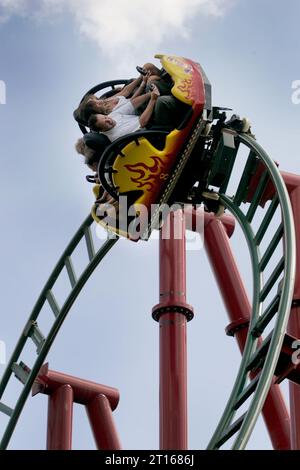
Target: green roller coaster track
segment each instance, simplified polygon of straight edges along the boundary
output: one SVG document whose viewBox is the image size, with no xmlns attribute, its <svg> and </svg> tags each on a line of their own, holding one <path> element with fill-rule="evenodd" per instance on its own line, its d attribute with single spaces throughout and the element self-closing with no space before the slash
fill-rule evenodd
<svg viewBox="0 0 300 470">
<path fill-rule="evenodd" d="M 249 177 L 249 173 L 244 171 L 236 197 L 230 198 L 224 194 L 220 194 L 220 199 L 235 217 L 242 228 L 247 241 L 250 253 L 253 273 L 253 289 L 252 314 L 246 343 L 238 375 L 228 402 L 219 424 L 207 448 L 212 449 L 220 447 L 239 430 L 232 448 L 237 449 L 245 448 L 269 390 L 280 353 L 288 321 L 294 288 L 295 268 L 295 237 L 292 210 L 287 190 L 280 174 L 275 164 L 257 142 L 247 135 L 238 135 L 239 141 L 249 147 L 251 152 L 248 158 L 255 162 L 254 155 L 258 155 L 265 165 L 265 170 L 261 177 L 249 208 L 246 214 L 236 205 L 241 189 L 247 187 L 243 179 Z M 258 338 L 274 317 L 277 311 L 276 323 L 273 330 L 271 342 L 261 372 L 247 385 L 252 359 L 257 352 L 257 344 Z M 258 230 L 255 235 L 251 224 L 269 178 L 271 178 L 277 193 L 267 210 Z M 281 209 L 282 220 L 264 255 L 260 255 L 260 245 L 278 205 Z M 265 284 L 263 273 L 280 241 L 283 241 L 283 255 Z M 281 275 L 283 283 L 266 309 L 263 311 L 263 303 Z M 252 399 L 247 411 L 234 422 L 231 422 L 236 412 L 252 393 Z"/>
<path fill-rule="evenodd" d="M 230 211 L 240 224 L 246 238 L 252 262 L 253 280 L 252 316 L 247 339 L 239 371 L 231 394 L 222 417 L 210 442 L 208 449 L 218 449 L 236 434 L 232 449 L 243 449 L 246 445 L 263 405 L 269 390 L 279 356 L 287 325 L 294 287 L 295 267 L 295 238 L 292 211 L 286 187 L 275 164 L 265 152 L 250 135 L 232 133 L 235 140 L 235 147 L 230 164 L 230 173 L 218 192 L 219 202 Z M 89 215 L 74 236 L 62 255 L 41 292 L 12 355 L 0 384 L 0 400 L 1 400 L 10 380 L 16 377 L 23 383 L 23 389 L 14 407 L 0 402 L 0 412 L 8 416 L 8 422 L 1 441 L 1 449 L 5 449 L 9 442 L 32 386 L 57 334 L 74 302 L 87 281 L 100 262 L 116 243 L 118 238 L 108 239 L 99 250 L 95 251 L 91 230 L 93 219 Z M 271 335 L 271 340 L 265 360 L 254 379 L 250 379 L 253 364 L 258 353 L 257 344 L 258 338 L 274 319 L 274 325 Z M 243 173 L 233 196 L 226 193 L 241 144 L 250 151 Z M 62 307 L 59 307 L 52 290 L 60 274 L 65 269 L 68 273 L 71 289 Z M 263 216 L 257 231 L 253 228 L 252 222 L 256 214 L 266 186 L 271 181 L 276 191 L 270 205 L 265 205 Z M 72 263 L 72 255 L 84 238 L 89 261 L 78 279 Z M 38 317 L 46 301 L 49 304 L 55 317 L 49 333 L 46 338 L 38 326 Z M 259 164 L 263 164 L 264 169 L 246 213 L 241 207 L 245 199 L 251 179 Z M 37 349 L 37 357 L 31 369 L 21 361 L 21 355 L 27 341 L 33 341 Z M 276 213 L 280 213 L 281 220 L 276 231 L 264 254 L 260 254 L 262 241 Z M 281 241 L 282 256 L 265 283 L 264 271 L 274 257 Z M 247 402 L 247 410 L 234 421 L 235 413 Z M 277 292 L 265 309 L 264 302 L 277 286 Z"/>
<path fill-rule="evenodd" d="M 13 372 L 25 384 L 16 404 L 14 410 L 0 402 L 0 411 L 6 414 L 10 417 L 9 421 L 1 442 L 1 449 L 6 448 L 21 413 L 34 381 L 49 351 L 54 340 L 68 313 L 80 292 L 95 269 L 107 253 L 108 253 L 118 240 L 118 238 L 112 239 L 108 239 L 100 249 L 96 252 L 94 246 L 90 228 L 94 221 L 90 214 L 80 227 L 72 239 L 62 255 L 41 292 L 21 335 L 9 362 L 0 384 L 0 398 L 2 396 Z M 64 268 L 66 268 L 70 282 L 71 290 L 61 309 L 60 309 L 52 291 L 53 286 Z M 78 279 L 74 270 L 71 257 L 74 252 L 83 238 L 85 239 L 89 258 L 89 262 L 79 278 Z M 54 319 L 53 324 L 46 339 L 38 328 L 37 320 L 46 300 L 49 304 L 54 314 Z M 26 343 L 30 339 L 37 345 L 37 358 L 31 370 L 30 370 L 21 362 L 18 366 L 17 362 Z"/>
</svg>

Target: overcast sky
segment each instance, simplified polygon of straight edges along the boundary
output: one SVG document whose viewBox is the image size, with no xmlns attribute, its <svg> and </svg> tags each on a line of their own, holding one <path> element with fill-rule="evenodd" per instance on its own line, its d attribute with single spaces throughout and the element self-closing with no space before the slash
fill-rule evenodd
<svg viewBox="0 0 300 470">
<path fill-rule="evenodd" d="M 299 30 L 300 6 L 298 0 L 276 2 L 269 0 L 133 0 L 126 2 L 120 0 L 0 0 L 0 100 L 2 241 L 1 245 L 1 293 L 2 311 L 0 340 L 6 343 L 7 357 L 11 354 L 38 294 L 65 246 L 89 211 L 93 201 L 91 186 L 85 182 L 86 169 L 74 149 L 74 143 L 80 135 L 71 114 L 82 96 L 91 86 L 108 79 L 135 77 L 135 65 L 153 60 L 154 53 L 171 53 L 184 56 L 201 63 L 212 84 L 214 105 L 226 106 L 251 120 L 256 137 L 282 169 L 297 173 L 300 169 L 299 156 L 300 106 L 292 102 L 292 82 L 300 79 L 299 56 L 300 47 Z M 156 240 L 134 244 L 122 239 L 94 274 L 69 315 L 48 357 L 50 368 L 116 387 L 120 390 L 121 399 L 115 417 L 123 446 L 128 449 L 153 449 L 158 447 L 158 325 L 151 319 L 151 309 L 158 301 L 158 257 Z M 205 448 L 221 415 L 232 386 L 240 358 L 235 340 L 224 335 L 227 317 L 204 252 L 188 251 L 188 302 L 194 306 L 195 318 L 188 326 L 189 362 L 189 448 Z M 10 449 L 45 449 L 47 399 L 42 395 L 29 399 L 11 442 Z M 90 449 L 94 446 L 84 409 L 75 406 L 73 449 Z M 239 229 L 233 236 L 233 248 L 238 252 L 246 284 L 250 285 L 249 255 Z M 270 448 L 270 443 L 261 421 L 249 443 L 249 448 Z M 56 294 L 62 302 L 65 286 L 63 282 Z M 11 398 L 20 390 L 17 386 L 10 390 Z M 32 351 L 27 350 L 25 360 L 30 361 Z M 0 416 L 0 429 L 6 420 Z M 80 256 L 75 262 L 79 265 L 83 262 Z M 0 363 L 0 375 L 5 366 Z"/>
</svg>

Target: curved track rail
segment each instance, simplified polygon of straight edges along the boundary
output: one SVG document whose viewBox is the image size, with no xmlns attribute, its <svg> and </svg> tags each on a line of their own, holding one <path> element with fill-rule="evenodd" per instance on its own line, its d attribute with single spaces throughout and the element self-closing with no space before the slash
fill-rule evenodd
<svg viewBox="0 0 300 470">
<path fill-rule="evenodd" d="M 20 380 L 23 384 L 23 388 L 19 397 L 14 407 L 12 407 L 0 402 L 0 411 L 8 416 L 9 420 L 0 444 L 0 449 L 6 449 L 20 415 L 22 411 L 34 381 L 68 313 L 83 287 L 97 266 L 118 240 L 118 238 L 108 239 L 98 251 L 95 251 L 91 230 L 91 226 L 94 222 L 90 214 L 80 227 L 72 239 L 62 255 L 41 292 L 39 297 L 31 313 L 8 364 L 0 384 L 0 401 L 10 381 L 16 378 Z M 67 272 L 70 282 L 71 289 L 62 307 L 59 307 L 52 290 L 59 276 L 65 268 Z M 82 239 L 85 239 L 88 256 L 88 263 L 78 279 L 77 277 L 72 262 L 72 256 Z M 53 314 L 53 324 L 46 338 L 38 326 L 38 318 L 46 301 L 48 302 Z M 37 348 L 37 356 L 35 361 L 31 368 L 25 365 L 22 361 L 18 362 L 28 341 L 33 341 Z"/>
<path fill-rule="evenodd" d="M 247 443 L 263 405 L 272 382 L 282 345 L 288 322 L 294 288 L 296 250 L 293 217 L 288 192 L 276 165 L 257 142 L 251 136 L 244 134 L 235 134 L 236 156 L 242 146 L 246 146 L 250 151 L 242 176 L 237 186 L 234 196 L 229 197 L 226 193 L 227 186 L 221 189 L 218 195 L 221 202 L 233 215 L 238 221 L 244 233 L 250 253 L 253 276 L 252 314 L 248 332 L 248 336 L 238 374 L 231 394 L 220 422 L 209 444 L 208 449 L 219 448 L 235 435 L 235 439 L 232 449 L 244 449 Z M 276 214 L 277 229 L 273 228 L 272 237 L 262 255 L 261 244 Z M 272 330 L 257 350 L 258 338 L 272 323 Z M 258 175 L 253 194 L 249 197 L 249 188 L 255 174 Z M 246 403 L 246 410 L 234 422 L 233 420 L 237 412 Z M 258 228 L 254 228 L 253 222 L 260 211 Z M 272 271 L 264 276 L 267 267 L 273 263 Z M 268 343 L 267 354 L 261 354 Z M 251 373 L 256 375 L 253 379 L 249 378 Z M 266 192 L 269 187 L 270 194 L 266 197 Z M 262 172 L 257 173 L 260 164 Z M 230 183 L 230 178 L 226 184 Z"/>
<path fill-rule="evenodd" d="M 248 244 L 252 263 L 253 277 L 253 290 L 252 315 L 248 336 L 236 382 L 220 422 L 209 444 L 209 449 L 218 449 L 235 435 L 234 449 L 243 449 L 246 445 L 263 405 L 272 381 L 285 333 L 293 294 L 295 271 L 295 239 L 293 219 L 288 193 L 276 165 L 251 136 L 230 131 L 234 138 L 235 148 L 228 177 L 224 180 L 218 192 L 211 191 L 210 195 L 233 214 L 241 225 Z M 90 215 L 83 223 L 65 250 L 45 285 L 27 322 L 3 376 L 0 386 L 0 400 L 10 381 L 17 377 L 23 384 L 23 388 L 14 408 L 0 401 L 0 411 L 10 417 L 1 442 L 1 449 L 6 449 L 35 379 L 66 316 L 81 290 L 97 266 L 119 239 L 108 239 L 99 250 L 95 251 L 90 228 L 94 221 Z M 250 152 L 241 178 L 232 197 L 226 193 L 241 146 L 247 147 Z M 52 290 L 60 274 L 66 268 L 70 282 L 71 290 L 62 307 L 58 306 Z M 85 239 L 89 262 L 78 279 L 72 263 L 72 256 L 82 239 Z M 48 335 L 44 336 L 38 325 L 38 318 L 45 302 L 49 303 L 54 315 L 52 326 Z M 22 362 L 22 352 L 28 341 L 33 341 L 37 348 L 37 357 L 31 369 Z M 261 245 L 268 229 L 275 217 L 280 219 L 274 234 L 263 254 L 261 254 Z M 270 326 L 273 320 L 273 328 L 265 342 L 257 350 L 257 342 L 260 335 Z M 269 275 L 263 276 L 277 255 L 281 243 L 282 252 L 274 268 Z M 272 189 L 271 201 L 262 203 L 266 189 L 271 183 Z M 255 174 L 259 175 L 253 194 L 249 195 L 249 190 Z M 177 180 L 176 173 L 163 200 L 167 199 Z M 234 421 L 235 415 L 242 406 L 246 406 L 246 411 Z M 266 345 L 268 340 L 268 352 L 261 361 L 260 352 Z M 261 218 L 258 228 L 253 223 L 258 212 Z M 187 155 L 194 144 L 193 140 L 187 147 Z M 259 165 L 263 166 L 263 171 L 258 173 Z M 197 128 L 196 134 L 202 130 Z"/>
</svg>

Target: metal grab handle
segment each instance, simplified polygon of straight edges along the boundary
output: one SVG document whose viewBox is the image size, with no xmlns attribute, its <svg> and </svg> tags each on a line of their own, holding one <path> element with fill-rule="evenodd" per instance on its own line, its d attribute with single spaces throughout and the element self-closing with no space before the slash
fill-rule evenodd
<svg viewBox="0 0 300 470">
<path fill-rule="evenodd" d="M 87 182 L 94 184 L 96 184 L 98 180 L 98 179 L 97 175 L 86 175 L 86 178 Z"/>
</svg>

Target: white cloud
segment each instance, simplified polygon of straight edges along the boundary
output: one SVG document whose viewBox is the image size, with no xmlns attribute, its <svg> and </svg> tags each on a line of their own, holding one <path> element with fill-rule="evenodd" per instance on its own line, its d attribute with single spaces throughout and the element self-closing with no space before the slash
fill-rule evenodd
<svg viewBox="0 0 300 470">
<path fill-rule="evenodd" d="M 80 32 L 89 39 L 96 42 L 105 58 L 110 62 L 118 63 L 120 68 L 124 70 L 130 58 L 134 57 L 137 63 L 143 59 L 153 55 L 153 51 L 164 52 L 160 50 L 166 38 L 175 35 L 182 38 L 187 37 L 189 32 L 188 21 L 196 15 L 222 16 L 232 4 L 234 0 L 104 0 L 0 0 L 0 18 L 6 18 L 15 14 L 44 18 L 66 12 L 72 15 L 78 25 Z"/>
</svg>

